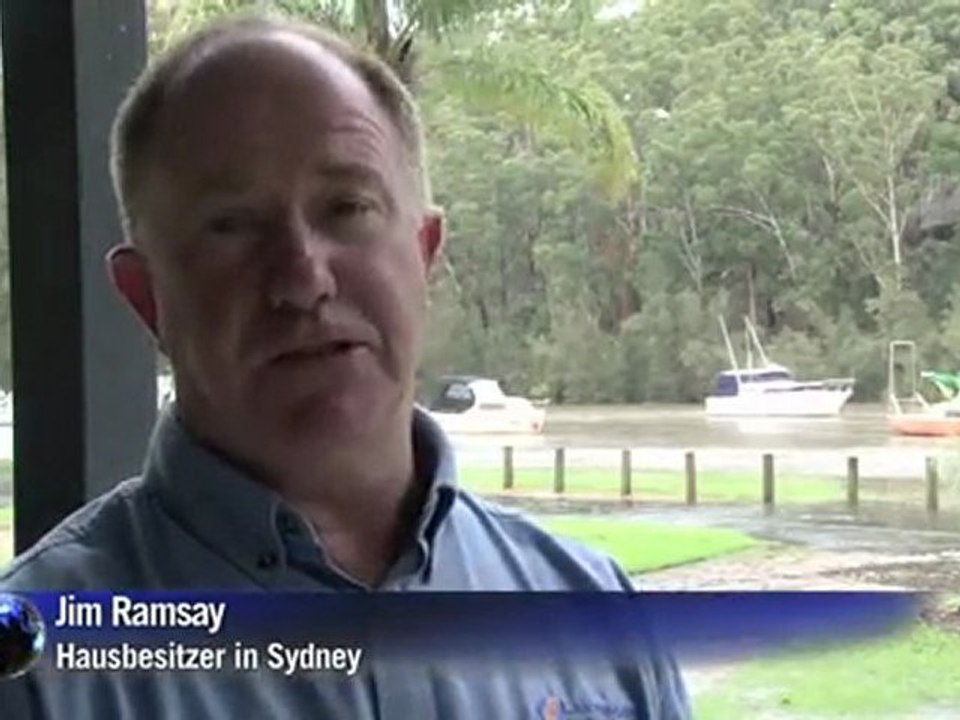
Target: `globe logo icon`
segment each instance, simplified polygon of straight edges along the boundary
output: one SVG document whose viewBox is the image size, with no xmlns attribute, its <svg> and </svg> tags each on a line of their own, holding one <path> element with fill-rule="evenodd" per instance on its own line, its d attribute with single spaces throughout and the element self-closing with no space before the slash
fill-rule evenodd
<svg viewBox="0 0 960 720">
<path fill-rule="evenodd" d="M 29 600 L 17 596 L 0 593 L 0 679 L 16 677 L 25 673 L 41 657 L 45 641 L 45 628 L 43 619 L 39 611 Z"/>
</svg>

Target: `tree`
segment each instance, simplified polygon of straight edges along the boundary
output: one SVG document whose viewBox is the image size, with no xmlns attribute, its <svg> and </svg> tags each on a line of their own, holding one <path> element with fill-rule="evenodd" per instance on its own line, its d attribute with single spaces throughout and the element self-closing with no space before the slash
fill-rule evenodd
<svg viewBox="0 0 960 720">
<path fill-rule="evenodd" d="M 861 38 L 845 37 L 831 45 L 816 60 L 816 71 L 812 79 L 817 94 L 810 93 L 803 108 L 792 107 L 792 118 L 817 146 L 829 176 L 833 176 L 840 193 L 841 211 L 859 218 L 846 235 L 861 261 L 881 288 L 890 284 L 899 289 L 903 276 L 903 236 L 909 210 L 920 198 L 924 181 L 920 171 L 924 135 L 929 126 L 936 98 L 941 89 L 940 78 L 924 66 L 932 50 L 925 41 L 887 43 L 870 50 Z"/>
<path fill-rule="evenodd" d="M 627 125 L 616 103 L 598 82 L 582 75 L 571 82 L 563 79 L 550 62 L 538 64 L 503 52 L 494 31 L 515 22 L 523 23 L 531 13 L 554 11 L 560 4 L 545 0 L 536 4 L 514 0 L 322 0 L 153 0 L 151 47 L 160 51 L 182 34 L 215 16 L 245 10 L 274 11 L 327 26 L 360 40 L 386 61 L 411 88 L 417 87 L 418 38 L 423 35 L 436 41 L 457 41 L 467 36 L 469 52 L 454 50 L 433 66 L 445 87 L 483 109 L 505 113 L 524 125 L 561 131 L 572 142 L 594 155 L 596 176 L 606 190 L 615 196 L 622 194 L 636 177 L 635 152 Z M 468 36 L 479 20 L 485 30 L 481 43 Z M 577 18 L 593 5 L 585 0 L 571 11 Z"/>
</svg>

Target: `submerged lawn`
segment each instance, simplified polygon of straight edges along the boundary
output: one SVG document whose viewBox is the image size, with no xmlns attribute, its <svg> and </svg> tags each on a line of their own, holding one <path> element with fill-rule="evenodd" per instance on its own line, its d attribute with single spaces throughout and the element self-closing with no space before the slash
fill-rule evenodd
<svg viewBox="0 0 960 720">
<path fill-rule="evenodd" d="M 580 541 L 587 546 L 613 556 L 627 573 L 637 573 L 679 565 L 740 551 L 757 546 L 760 542 L 743 533 L 728 529 L 676 526 L 638 522 L 631 519 L 576 516 L 539 516 L 539 523 L 556 534 Z"/>
<path fill-rule="evenodd" d="M 697 491 L 699 501 L 760 501 L 763 492 L 759 472 L 729 471 L 703 471 L 698 474 Z M 803 503 L 836 502 L 845 499 L 845 488 L 842 479 L 804 476 L 784 476 L 776 478 L 776 501 Z M 632 493 L 637 500 L 650 499 L 683 501 L 685 497 L 685 475 L 681 472 L 659 471 L 634 471 L 632 478 Z M 565 472 L 565 492 L 572 495 L 579 493 L 616 496 L 620 493 L 620 470 L 608 468 L 567 468 Z M 463 467 L 459 471 L 458 480 L 463 486 L 480 493 L 503 492 L 502 470 L 498 468 Z M 553 468 L 517 468 L 514 474 L 514 491 L 552 492 L 553 487 Z"/>
</svg>

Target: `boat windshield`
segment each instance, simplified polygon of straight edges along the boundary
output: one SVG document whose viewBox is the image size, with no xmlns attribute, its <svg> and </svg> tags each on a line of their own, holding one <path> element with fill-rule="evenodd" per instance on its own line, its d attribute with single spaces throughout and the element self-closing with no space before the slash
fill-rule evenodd
<svg viewBox="0 0 960 720">
<path fill-rule="evenodd" d="M 738 385 L 736 377 L 730 373 L 721 373 L 716 378 L 713 396 L 735 396 L 738 392 Z"/>
<path fill-rule="evenodd" d="M 791 374 L 786 371 L 776 370 L 774 371 L 766 371 L 754 373 L 741 373 L 741 381 L 746 383 L 753 382 L 765 382 L 791 380 Z"/>
<path fill-rule="evenodd" d="M 460 382 L 454 382 L 446 384 L 431 404 L 429 410 L 438 412 L 459 413 L 464 412 L 472 407 L 475 401 L 474 393 L 466 383 Z"/>
</svg>

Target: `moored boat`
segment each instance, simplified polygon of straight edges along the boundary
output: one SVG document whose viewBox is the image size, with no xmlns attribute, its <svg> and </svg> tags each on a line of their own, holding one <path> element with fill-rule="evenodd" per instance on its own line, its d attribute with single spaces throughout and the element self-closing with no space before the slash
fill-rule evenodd
<svg viewBox="0 0 960 720">
<path fill-rule="evenodd" d="M 711 394 L 705 400 L 705 411 L 709 417 L 818 417 L 838 415 L 852 395 L 855 382 L 854 378 L 836 378 L 804 381 L 795 379 L 790 369 L 769 360 L 749 319 L 744 319 L 748 337 L 747 368 L 740 368 L 724 322 L 720 317 L 721 328 L 732 367 L 718 374 Z M 753 366 L 753 351 L 759 355 L 760 363 L 758 367 Z"/>
<path fill-rule="evenodd" d="M 476 433 L 507 434 L 519 433 L 538 434 L 544 432 L 546 409 L 525 398 L 506 395 L 497 380 L 472 376 L 449 376 L 441 379 L 440 391 L 428 407 L 429 414 L 449 434 L 472 434 Z"/>
<path fill-rule="evenodd" d="M 939 414 L 928 411 L 913 413 L 893 414 L 888 417 L 889 428 L 896 434 L 908 436 L 929 437 L 960 437 L 960 407 L 956 407 L 952 414 L 948 411 Z"/>
<path fill-rule="evenodd" d="M 916 344 L 911 341 L 895 341 L 890 343 L 888 373 L 888 425 L 893 434 L 922 437 L 960 437 L 960 374 L 935 371 L 925 371 L 919 374 L 920 379 L 925 380 L 939 390 L 943 399 L 938 402 L 930 402 L 918 389 L 917 356 Z M 901 375 L 905 373 L 907 386 L 903 389 L 898 382 L 898 370 Z"/>
</svg>

